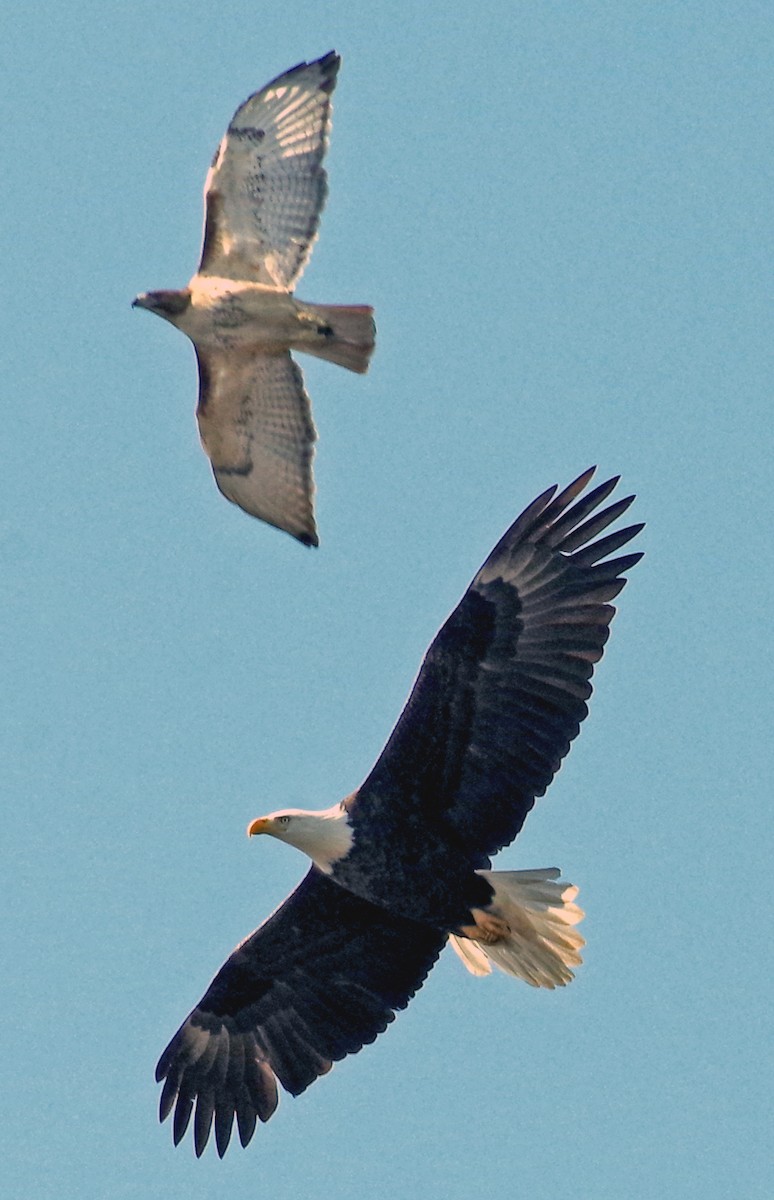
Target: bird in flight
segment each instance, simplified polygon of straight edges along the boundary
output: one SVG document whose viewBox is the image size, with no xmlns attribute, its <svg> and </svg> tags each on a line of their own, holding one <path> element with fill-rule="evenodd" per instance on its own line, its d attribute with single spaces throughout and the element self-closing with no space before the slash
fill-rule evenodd
<svg viewBox="0 0 774 1200">
<path fill-rule="evenodd" d="M 293 289 L 311 253 L 328 189 L 323 163 L 331 122 L 331 100 L 341 59 L 332 51 L 317 61 L 297 65 L 248 98 L 237 110 L 219 146 L 206 179 L 204 235 L 199 269 L 185 289 L 143 292 L 132 302 L 174 324 L 193 341 L 199 370 L 198 426 L 203 447 L 210 459 L 218 488 L 228 499 L 252 515 L 287 532 L 306 545 L 317 545 L 312 464 L 316 431 L 302 373 L 289 352 L 301 351 L 365 374 L 374 346 L 373 308 L 366 306 L 317 305 L 294 299 Z"/>
<path fill-rule="evenodd" d="M 195 1153 L 201 1156 L 214 1123 L 217 1153 L 225 1154 L 235 1118 L 242 1146 L 251 1140 L 258 1120 L 268 1121 L 278 1104 L 278 1084 L 296 1096 L 338 1061 L 376 1039 L 421 986 L 448 939 L 473 974 L 488 974 L 492 965 L 539 988 L 565 985 L 580 960 L 578 889 L 559 879 L 559 870 L 492 871 L 490 857 L 516 837 L 536 798 L 543 795 L 586 717 L 594 665 L 601 659 L 625 573 L 642 557 L 638 552 L 610 558 L 643 528 L 633 524 L 600 536 L 631 504 L 632 495 L 600 508 L 618 482 L 616 477 L 584 493 L 594 468 L 559 493 L 553 486 L 531 503 L 500 540 L 433 641 L 391 738 L 361 788 L 326 811 L 279 810 L 249 823 L 248 835 L 269 834 L 304 852 L 313 864 L 301 883 L 270 917 L 235 949 L 162 1054 L 156 1069 L 162 1121 L 174 1110 L 173 1137 L 179 1143 L 192 1117 Z"/>
</svg>

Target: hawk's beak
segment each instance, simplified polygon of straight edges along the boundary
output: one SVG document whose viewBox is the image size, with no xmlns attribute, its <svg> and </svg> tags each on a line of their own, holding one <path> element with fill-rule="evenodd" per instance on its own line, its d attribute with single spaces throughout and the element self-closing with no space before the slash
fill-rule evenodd
<svg viewBox="0 0 774 1200">
<path fill-rule="evenodd" d="M 254 820 L 247 826 L 247 836 L 249 837 L 259 834 L 266 833 L 270 822 L 268 818 L 263 817 Z"/>
<path fill-rule="evenodd" d="M 131 306 L 134 307 L 147 308 L 147 300 L 148 298 L 146 293 L 142 293 L 135 297 L 133 301 Z"/>
</svg>

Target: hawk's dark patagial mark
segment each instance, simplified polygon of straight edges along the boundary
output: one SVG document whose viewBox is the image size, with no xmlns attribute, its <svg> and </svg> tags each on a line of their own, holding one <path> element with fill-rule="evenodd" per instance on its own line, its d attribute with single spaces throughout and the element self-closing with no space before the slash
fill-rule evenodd
<svg viewBox="0 0 774 1200">
<path fill-rule="evenodd" d="M 625 573 L 642 557 L 638 552 L 610 558 L 643 528 L 634 524 L 599 537 L 630 505 L 631 496 L 599 509 L 618 481 L 614 478 L 582 495 L 593 473 L 588 471 L 558 495 L 552 487 L 533 502 L 503 536 L 430 646 L 403 713 L 371 773 L 356 793 L 325 811 L 282 810 L 252 821 L 247 832 L 271 834 L 308 854 L 313 866 L 298 887 L 271 916 L 232 953 L 160 1058 L 156 1078 L 164 1083 L 159 1111 L 163 1120 L 174 1110 L 174 1141 L 181 1141 L 193 1113 L 195 1151 L 202 1154 L 214 1122 L 218 1153 L 226 1153 L 235 1117 L 243 1146 L 277 1108 L 277 1082 L 297 1096 L 337 1061 L 375 1039 L 421 986 L 448 938 L 473 973 L 487 974 L 491 963 L 535 986 L 552 987 L 569 982 L 583 941 L 575 927 L 583 915 L 574 902 L 577 889 L 559 880 L 559 870 L 491 871 L 490 856 L 516 838 L 536 797 L 542 796 L 586 717 L 594 665 L 601 659 Z"/>
<path fill-rule="evenodd" d="M 301 371 L 289 351 L 303 351 L 364 374 L 375 344 L 372 308 L 365 306 L 322 306 L 295 300 L 292 291 L 311 253 L 327 191 L 326 173 L 322 165 L 331 122 L 331 99 L 341 59 L 333 51 L 316 62 L 299 64 L 250 97 L 236 112 L 217 151 L 205 184 L 205 227 L 200 267 L 185 290 L 141 293 L 133 302 L 175 324 L 194 343 L 199 369 L 198 425 L 220 492 L 248 513 L 284 530 L 308 545 L 319 544 L 314 516 L 312 462 L 316 433 Z"/>
</svg>

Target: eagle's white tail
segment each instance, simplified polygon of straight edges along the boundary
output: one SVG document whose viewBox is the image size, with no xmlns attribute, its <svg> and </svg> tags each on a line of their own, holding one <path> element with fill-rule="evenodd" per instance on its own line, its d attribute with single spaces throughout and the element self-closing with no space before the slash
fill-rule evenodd
<svg viewBox="0 0 774 1200">
<path fill-rule="evenodd" d="M 581 963 L 580 949 L 586 942 L 574 927 L 583 919 L 584 913 L 574 902 L 579 889 L 561 880 L 557 867 L 524 871 L 479 872 L 495 888 L 493 900 L 486 910 L 504 919 L 510 928 L 509 936 L 491 945 L 452 935 L 450 939 L 451 945 L 471 973 L 479 976 L 491 973 L 491 962 L 506 973 L 524 980 L 532 986 L 552 989 L 569 983 L 575 975 L 570 968 Z"/>
<path fill-rule="evenodd" d="M 322 305 L 305 303 L 303 307 L 315 313 L 332 331 L 323 342 L 314 345 L 305 343 L 300 349 L 357 373 L 366 373 L 375 343 L 375 328 L 372 308 L 368 306 L 346 306 Z"/>
</svg>

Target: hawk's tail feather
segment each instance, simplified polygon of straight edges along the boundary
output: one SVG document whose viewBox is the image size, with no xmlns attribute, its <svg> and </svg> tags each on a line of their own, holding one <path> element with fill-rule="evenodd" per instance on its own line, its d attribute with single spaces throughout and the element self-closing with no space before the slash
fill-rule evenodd
<svg viewBox="0 0 774 1200">
<path fill-rule="evenodd" d="M 309 353 L 358 373 L 363 373 L 367 371 L 375 343 L 375 326 L 373 318 L 373 309 L 369 306 L 347 306 L 304 304 L 310 310 L 323 321 L 327 329 L 325 340 L 316 345 L 304 344 L 303 349 Z"/>
</svg>

